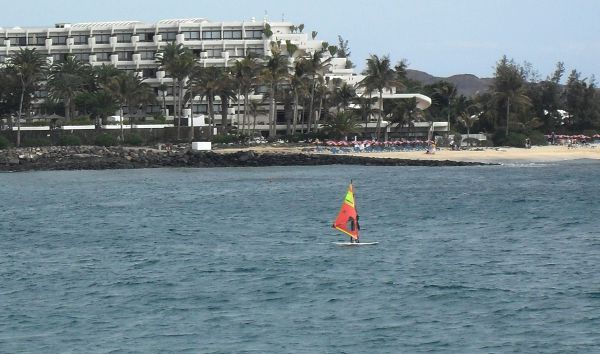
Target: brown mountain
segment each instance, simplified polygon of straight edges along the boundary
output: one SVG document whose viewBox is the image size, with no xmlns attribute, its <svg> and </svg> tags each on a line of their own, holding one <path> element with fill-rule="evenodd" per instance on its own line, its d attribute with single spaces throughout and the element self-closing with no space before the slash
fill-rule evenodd
<svg viewBox="0 0 600 354">
<path fill-rule="evenodd" d="M 421 71 L 408 69 L 407 72 L 407 77 L 412 80 L 420 82 L 424 85 L 432 84 L 441 81 L 446 81 L 453 84 L 457 87 L 458 95 L 462 94 L 468 97 L 473 96 L 478 93 L 482 93 L 488 90 L 493 82 L 493 78 L 480 78 L 471 74 L 461 74 L 448 77 L 436 77 Z"/>
</svg>

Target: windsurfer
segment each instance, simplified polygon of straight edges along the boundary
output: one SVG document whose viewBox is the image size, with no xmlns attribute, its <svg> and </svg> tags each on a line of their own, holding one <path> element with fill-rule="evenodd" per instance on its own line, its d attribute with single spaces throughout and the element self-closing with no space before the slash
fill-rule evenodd
<svg viewBox="0 0 600 354">
<path fill-rule="evenodd" d="M 349 217 L 347 222 L 348 228 L 351 232 L 353 232 L 357 230 L 360 230 L 360 226 L 358 222 L 359 221 L 359 217 L 357 214 L 356 219 L 357 220 L 353 219 L 355 218 Z M 351 236 L 350 239 L 350 243 L 359 243 L 359 241 L 357 237 L 355 240 L 355 238 Z"/>
</svg>

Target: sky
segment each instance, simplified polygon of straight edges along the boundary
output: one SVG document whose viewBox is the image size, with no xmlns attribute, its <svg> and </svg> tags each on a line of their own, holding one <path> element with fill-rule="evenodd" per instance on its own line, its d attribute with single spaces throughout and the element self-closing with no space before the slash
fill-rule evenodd
<svg viewBox="0 0 600 354">
<path fill-rule="evenodd" d="M 47 27 L 62 22 L 81 22 L 131 20 L 153 23 L 163 19 L 200 17 L 215 21 L 262 20 L 266 13 L 270 21 L 279 21 L 283 18 L 296 24 L 305 23 L 305 32 L 318 31 L 318 38 L 336 45 L 338 35 L 349 41 L 352 59 L 360 72 L 370 54 L 389 55 L 393 63 L 406 58 L 410 69 L 421 70 L 442 77 L 466 73 L 484 77 L 493 77 L 495 64 L 504 55 L 521 64 L 528 61 L 543 79 L 552 73 L 558 61 L 563 61 L 568 71 L 575 69 L 585 77 L 600 76 L 600 0 L 368 0 L 296 0 L 224 0 L 220 1 L 190 0 L 46 0 L 26 1 L 0 0 L 0 27 Z"/>
</svg>

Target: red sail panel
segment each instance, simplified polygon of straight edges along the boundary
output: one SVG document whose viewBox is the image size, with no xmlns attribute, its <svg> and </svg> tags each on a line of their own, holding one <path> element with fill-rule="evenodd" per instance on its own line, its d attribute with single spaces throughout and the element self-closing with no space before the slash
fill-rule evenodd
<svg viewBox="0 0 600 354">
<path fill-rule="evenodd" d="M 342 206 L 334 223 L 333 227 L 353 238 L 358 240 L 359 236 L 358 218 L 355 206 L 355 202 L 352 184 L 350 184 L 348 191 L 344 200 Z"/>
</svg>

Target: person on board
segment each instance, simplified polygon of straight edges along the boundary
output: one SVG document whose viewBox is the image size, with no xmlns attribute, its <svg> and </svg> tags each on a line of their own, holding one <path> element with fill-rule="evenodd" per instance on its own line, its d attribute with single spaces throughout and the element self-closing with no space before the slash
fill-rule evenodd
<svg viewBox="0 0 600 354">
<path fill-rule="evenodd" d="M 359 220 L 359 216 L 357 214 L 356 219 L 357 220 L 353 219 L 355 218 L 349 217 L 347 222 L 348 230 L 352 232 L 353 232 L 356 230 L 360 230 Z M 359 243 L 359 239 L 358 238 L 350 237 L 350 243 Z"/>
</svg>

